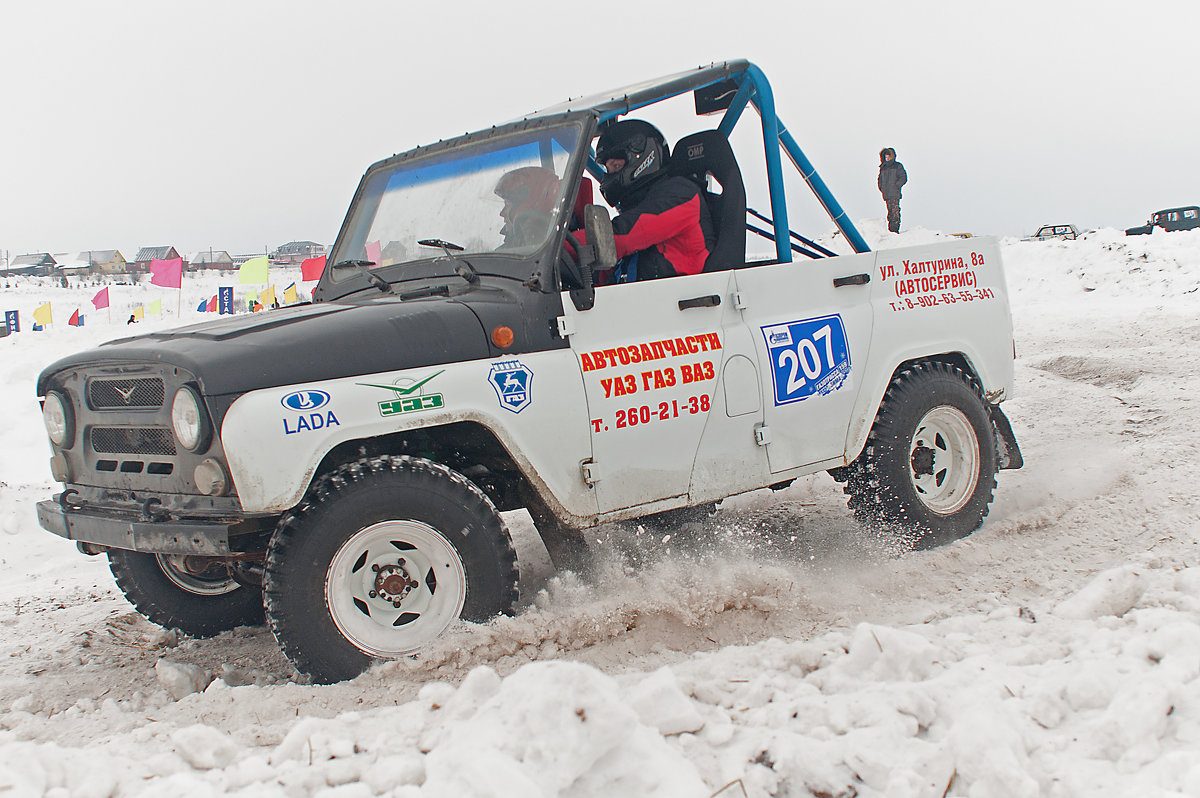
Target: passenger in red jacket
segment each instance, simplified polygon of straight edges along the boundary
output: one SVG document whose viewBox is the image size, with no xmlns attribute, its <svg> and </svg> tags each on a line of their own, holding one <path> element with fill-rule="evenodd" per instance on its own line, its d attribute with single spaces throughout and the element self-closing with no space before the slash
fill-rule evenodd
<svg viewBox="0 0 1200 798">
<path fill-rule="evenodd" d="M 606 127 L 597 144 L 597 161 L 607 172 L 600 185 L 601 194 L 620 214 L 613 219 L 618 263 L 613 275 L 616 283 L 700 273 L 715 239 L 710 212 L 698 185 L 688 178 L 671 174 L 669 168 L 670 153 L 664 137 L 657 128 L 641 120 L 624 120 Z M 586 240 L 581 232 L 575 234 L 581 242 Z"/>
</svg>

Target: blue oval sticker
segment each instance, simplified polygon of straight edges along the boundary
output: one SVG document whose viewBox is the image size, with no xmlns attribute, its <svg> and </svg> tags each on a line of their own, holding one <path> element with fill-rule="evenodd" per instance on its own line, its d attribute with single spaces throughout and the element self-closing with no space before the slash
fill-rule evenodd
<svg viewBox="0 0 1200 798">
<path fill-rule="evenodd" d="M 304 390 L 291 393 L 282 398 L 281 403 L 285 408 L 299 412 L 305 412 L 315 410 L 324 406 L 330 401 L 330 397 L 327 393 L 317 390 Z"/>
</svg>

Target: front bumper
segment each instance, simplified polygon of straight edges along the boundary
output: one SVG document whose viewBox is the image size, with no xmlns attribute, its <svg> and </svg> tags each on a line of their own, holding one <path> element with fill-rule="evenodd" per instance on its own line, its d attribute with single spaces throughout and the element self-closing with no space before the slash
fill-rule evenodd
<svg viewBox="0 0 1200 798">
<path fill-rule="evenodd" d="M 148 520 L 130 513 L 91 506 L 73 507 L 59 499 L 37 503 L 38 522 L 44 529 L 67 539 L 99 546 L 149 553 L 227 556 L 238 553 L 230 544 L 231 536 L 239 536 L 271 528 L 266 519 L 178 519 Z"/>
</svg>

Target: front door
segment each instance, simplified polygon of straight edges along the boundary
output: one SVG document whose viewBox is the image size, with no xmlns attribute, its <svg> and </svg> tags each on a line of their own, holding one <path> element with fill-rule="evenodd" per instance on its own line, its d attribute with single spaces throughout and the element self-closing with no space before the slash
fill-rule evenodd
<svg viewBox="0 0 1200 798">
<path fill-rule="evenodd" d="M 590 417 L 594 462 L 589 467 L 601 513 L 688 495 L 697 449 L 713 409 L 714 397 L 726 355 L 727 327 L 741 325 L 730 299 L 733 272 L 717 272 L 597 288 L 594 308 L 578 312 L 564 293 L 564 304 L 571 345 L 582 374 Z"/>
</svg>

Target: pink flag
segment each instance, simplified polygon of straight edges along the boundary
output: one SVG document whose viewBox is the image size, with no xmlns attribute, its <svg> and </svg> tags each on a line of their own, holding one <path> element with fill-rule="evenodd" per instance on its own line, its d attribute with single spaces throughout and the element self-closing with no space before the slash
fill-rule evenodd
<svg viewBox="0 0 1200 798">
<path fill-rule="evenodd" d="M 181 289 L 183 262 L 181 256 L 170 260 L 152 259 L 150 269 L 152 274 L 150 283 L 158 286 Z"/>
<path fill-rule="evenodd" d="M 110 304 L 109 299 L 109 290 L 107 286 L 97 293 L 91 301 L 97 310 L 101 309 L 108 308 Z"/>
<path fill-rule="evenodd" d="M 206 308 L 206 312 L 214 312 L 218 310 L 218 298 L 215 294 L 211 299 L 208 300 Z"/>
<path fill-rule="evenodd" d="M 368 260 L 375 264 L 379 264 L 381 259 L 381 245 L 379 241 L 375 241 L 366 243 L 365 249 Z"/>
<path fill-rule="evenodd" d="M 320 278 L 326 264 L 326 256 L 305 259 L 302 263 L 302 281 L 316 280 Z"/>
</svg>

